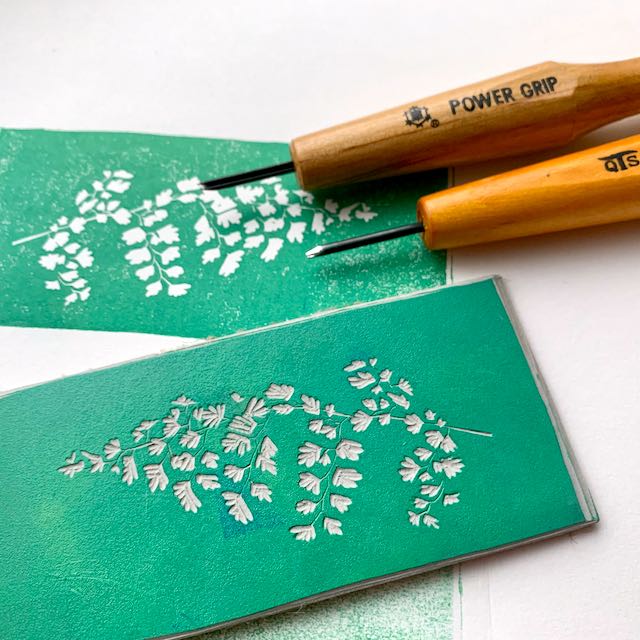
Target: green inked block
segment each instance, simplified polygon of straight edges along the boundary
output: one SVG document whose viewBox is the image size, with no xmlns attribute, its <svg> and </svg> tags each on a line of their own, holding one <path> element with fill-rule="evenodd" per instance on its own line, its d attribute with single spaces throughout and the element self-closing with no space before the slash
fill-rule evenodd
<svg viewBox="0 0 640 640">
<path fill-rule="evenodd" d="M 445 283 L 446 253 L 425 251 L 418 236 L 315 260 L 305 258 L 305 251 L 321 243 L 414 222 L 416 202 L 419 196 L 448 186 L 446 170 L 312 194 L 300 189 L 292 175 L 216 192 L 203 192 L 197 181 L 287 160 L 288 145 L 119 133 L 81 133 L 0 129 L 0 324 L 158 333 L 197 337 L 220 336 L 325 310 Z"/>
<path fill-rule="evenodd" d="M 588 524 L 598 519 L 577 474 L 521 339 L 505 305 L 499 281 L 489 280 L 411 294 L 224 338 L 203 345 L 19 391 L 0 399 L 3 431 L 0 489 L 5 512 L 0 524 L 2 545 L 3 628 L 8 637 L 26 638 L 90 636 L 95 639 L 155 637 L 223 625 L 426 570 L 477 554 Z"/>
</svg>

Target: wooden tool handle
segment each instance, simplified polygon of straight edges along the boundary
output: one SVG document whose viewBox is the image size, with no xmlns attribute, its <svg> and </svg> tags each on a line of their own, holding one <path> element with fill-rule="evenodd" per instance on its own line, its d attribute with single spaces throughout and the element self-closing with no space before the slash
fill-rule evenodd
<svg viewBox="0 0 640 640">
<path fill-rule="evenodd" d="M 425 228 L 423 239 L 429 249 L 450 248 L 629 220 L 640 218 L 640 134 L 621 140 L 459 186 L 421 198 L 418 202 L 418 216 Z"/>
<path fill-rule="evenodd" d="M 566 144 L 577 136 L 610 122 L 640 112 L 640 58 L 622 62 L 583 65 L 548 62 L 407 104 L 383 112 L 294 139 L 291 144 L 291 152 L 299 182 L 304 188 L 315 189 L 345 183 L 366 180 L 514 155 Z"/>
</svg>

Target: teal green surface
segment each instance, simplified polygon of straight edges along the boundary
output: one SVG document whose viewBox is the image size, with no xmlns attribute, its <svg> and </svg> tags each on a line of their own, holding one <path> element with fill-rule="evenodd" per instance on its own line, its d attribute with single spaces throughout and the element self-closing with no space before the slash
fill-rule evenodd
<svg viewBox="0 0 640 640">
<path fill-rule="evenodd" d="M 356 303 L 445 283 L 446 253 L 428 253 L 416 236 L 317 260 L 306 259 L 305 251 L 320 243 L 414 222 L 417 197 L 448 186 L 446 170 L 309 195 L 301 192 L 291 174 L 278 183 L 252 185 L 253 193 L 244 187 L 222 190 L 217 201 L 197 189 L 182 193 L 176 184 L 194 177 L 206 179 L 288 160 L 288 145 L 119 133 L 83 133 L 0 129 L 0 324 L 159 333 L 198 337 L 217 336 Z M 115 171 L 125 172 L 117 184 L 111 182 Z M 263 255 L 269 241 L 273 243 L 271 254 Z M 117 202 L 113 210 L 97 208 Z"/>
<path fill-rule="evenodd" d="M 0 400 L 4 441 L 0 453 L 0 495 L 6 511 L 0 523 L 3 606 L 1 624 L 6 637 L 35 638 L 46 637 L 139 638 L 184 631 L 227 621 L 357 582 L 513 542 L 585 521 L 545 406 L 493 281 L 488 280 L 218 340 L 214 343 L 71 378 L 14 393 Z M 353 498 L 347 513 L 331 515 L 341 520 L 342 535 L 330 535 L 317 520 L 317 536 L 308 542 L 296 540 L 289 528 L 312 520 L 295 511 L 296 501 L 316 497 L 298 485 L 300 472 L 315 471 L 298 464 L 299 446 L 322 437 L 307 427 L 312 416 L 299 408 L 279 416 L 268 399 L 270 411 L 258 428 L 276 444 L 277 475 L 261 474 L 272 492 L 272 502 L 251 500 L 252 521 L 242 524 L 229 515 L 220 492 L 240 488 L 223 475 L 223 465 L 240 457 L 220 450 L 230 430 L 228 419 L 241 413 L 249 397 L 264 398 L 271 383 L 292 385 L 292 407 L 304 394 L 320 401 L 319 415 L 328 423 L 327 403 L 348 417 L 362 410 L 371 388 L 355 389 L 343 368 L 352 361 L 374 359 L 378 372 L 386 368 L 411 383 L 413 396 L 406 392 L 408 410 L 396 404 L 385 410 L 395 418 L 384 425 L 380 409 L 368 411 L 373 420 L 366 430 L 358 432 L 347 418 L 332 446 L 344 439 L 358 442 L 363 450 L 356 461 L 333 458 L 328 469 L 355 468 L 361 476 L 355 488 L 330 489 Z M 126 486 L 122 473 L 81 471 L 71 478 L 57 472 L 71 451 L 102 452 L 103 444 L 117 437 L 125 448 L 140 420 L 166 417 L 172 401 L 183 393 L 204 408 L 225 402 L 228 415 L 205 445 L 222 456 L 216 472 L 223 488 L 206 492 L 191 478 L 201 505 L 196 514 L 182 509 L 171 489 L 185 475 L 165 464 L 170 486 L 151 494 L 138 459 L 139 479 Z M 410 525 L 408 514 L 421 483 L 403 482 L 398 472 L 403 457 L 412 455 L 416 447 L 431 448 L 434 459 L 462 458 L 465 468 L 450 479 L 438 474 L 447 494 L 459 494 L 459 504 L 433 507 L 440 528 Z M 449 455 L 426 443 L 425 429 L 411 434 L 400 416 L 415 412 L 427 423 L 426 410 L 432 410 L 450 425 L 431 429 L 452 435 L 458 447 Z M 244 396 L 240 403 L 229 397 L 233 391 Z M 172 456 L 188 449 L 175 445 Z M 386 390 L 375 398 L 391 397 Z"/>
</svg>

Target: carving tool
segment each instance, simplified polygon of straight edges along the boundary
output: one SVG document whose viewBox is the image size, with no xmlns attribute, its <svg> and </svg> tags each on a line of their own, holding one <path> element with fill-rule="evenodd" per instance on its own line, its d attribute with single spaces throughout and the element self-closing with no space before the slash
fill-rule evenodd
<svg viewBox="0 0 640 640">
<path fill-rule="evenodd" d="M 303 188 L 311 190 L 347 183 L 369 180 L 515 155 L 565 145 L 579 136 L 603 125 L 640 112 L 640 57 L 631 60 L 601 64 L 566 64 L 547 62 L 400 106 L 383 112 L 296 138 L 290 143 L 291 161 L 240 174 L 202 182 L 205 189 L 218 189 L 295 171 L 299 183 Z"/>
<path fill-rule="evenodd" d="M 427 249 L 445 249 L 636 219 L 640 219 L 640 134 L 620 140 L 451 188 L 419 198 L 417 205 L 417 223 L 316 247 L 307 252 L 307 257 L 315 257 L 420 232 Z"/>
</svg>

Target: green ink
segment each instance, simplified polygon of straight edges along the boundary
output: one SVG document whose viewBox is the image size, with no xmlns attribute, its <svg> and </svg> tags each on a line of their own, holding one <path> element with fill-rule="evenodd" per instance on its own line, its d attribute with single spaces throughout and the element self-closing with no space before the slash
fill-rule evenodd
<svg viewBox="0 0 640 640">
<path fill-rule="evenodd" d="M 207 344 L 19 391 L 0 398 L 3 430 L 0 452 L 0 498 L 7 507 L 0 524 L 2 578 L 5 607 L 4 632 L 9 638 L 72 637 L 82 632 L 95 639 L 151 637 L 209 627 L 363 583 L 595 521 L 556 434 L 550 415 L 493 280 L 487 280 L 373 304 L 225 338 Z M 332 614 L 381 637 L 387 620 L 376 618 L 372 600 L 354 595 L 334 607 Z M 447 593 L 442 598 L 430 589 L 424 607 L 435 612 L 443 637 L 452 629 L 452 574 L 445 572 Z M 408 590 L 390 587 L 385 602 L 392 610 L 406 612 L 418 583 Z M 291 623 L 275 619 L 259 624 L 272 635 Z M 319 612 L 299 624 L 326 620 Z M 327 620 L 325 637 L 338 636 Z M 398 638 L 405 623 L 395 620 Z"/>
<path fill-rule="evenodd" d="M 297 640 L 304 638 L 311 640 L 403 640 L 409 638 L 428 638 L 432 640 L 452 640 L 451 597 L 452 570 L 447 568 L 430 574 L 406 579 L 344 596 L 338 599 L 306 606 L 294 611 L 276 615 L 202 636 L 197 640 Z"/>
<path fill-rule="evenodd" d="M 446 170 L 312 194 L 301 191 L 292 175 L 215 192 L 203 192 L 197 180 L 284 160 L 289 151 L 284 144 L 110 133 L 88 133 L 6 130 L 0 130 L 0 274 L 4 285 L 0 294 L 0 324 L 145 332 L 197 337 L 220 336 L 363 301 L 444 284 L 446 254 L 425 252 L 419 238 L 408 238 L 317 261 L 305 258 L 305 251 L 318 243 L 403 224 L 414 219 L 417 197 L 447 186 Z"/>
<path fill-rule="evenodd" d="M 0 323 L 14 325 L 141 331 L 195 336 L 220 335 L 325 309 L 445 283 L 445 255 L 426 253 L 417 239 L 404 239 L 375 249 L 318 261 L 305 260 L 303 253 L 318 241 L 329 241 L 347 233 L 362 233 L 412 220 L 417 196 L 447 186 L 446 171 L 338 190 L 318 198 L 322 210 L 329 199 L 348 206 L 355 202 L 366 202 L 379 215 L 365 223 L 362 207 L 341 214 L 351 219 L 327 225 L 320 235 L 313 228 L 314 212 L 308 207 L 289 222 L 307 222 L 302 244 L 287 242 L 285 228 L 270 234 L 285 241 L 274 261 L 266 262 L 259 257 L 268 243 L 247 252 L 237 270 L 226 278 L 219 275 L 222 259 L 213 259 L 215 248 L 210 241 L 197 246 L 197 239 L 212 234 L 201 220 L 203 202 L 168 202 L 153 199 L 171 186 L 180 198 L 176 183 L 196 175 L 204 178 L 286 158 L 286 145 L 125 134 L 0 130 L 0 244 L 3 256 L 0 269 L 4 284 L 0 299 Z M 158 268 L 184 268 L 184 275 L 172 284 L 190 284 L 184 296 L 168 297 L 168 287 L 147 298 L 147 287 L 154 294 L 157 278 L 142 280 L 134 274 L 149 272 L 149 264 L 130 265 L 123 257 L 142 243 L 126 244 L 122 237 L 135 240 L 137 224 L 118 224 L 147 213 L 143 203 L 152 197 L 155 211 L 166 209 L 170 215 L 150 226 L 160 228 L 170 223 L 178 227 L 180 258 Z M 92 254 L 79 247 L 80 273 L 85 271 L 89 296 L 65 304 L 65 298 L 76 290 L 37 262 L 59 251 L 44 251 L 43 245 L 60 231 L 49 234 L 50 226 L 67 216 L 68 246 L 80 240 Z M 82 219 L 96 216 L 87 207 L 92 198 L 87 197 L 76 204 L 77 194 L 93 192 L 92 182 L 99 180 L 107 187 L 103 170 L 126 171 L 114 179 L 130 183 L 126 191 L 109 199 L 119 199 L 123 206 L 107 212 L 116 219 L 82 224 Z M 235 209 L 222 207 L 219 215 L 206 203 L 211 228 L 219 221 L 230 226 L 221 228 L 227 235 L 239 228 L 246 236 L 247 223 L 265 218 L 258 210 L 260 203 L 240 203 L 241 225 L 235 222 Z M 434 600 L 450 608 L 449 600 L 443 599 L 445 578 L 416 580 L 416 591 L 434 590 Z M 386 587 L 375 590 L 399 599 L 406 590 Z M 378 612 L 381 600 L 361 597 L 362 605 Z M 267 187 L 279 217 L 286 208 L 274 200 L 275 186 Z M 297 188 L 291 177 L 285 177 L 281 184 L 291 192 Z M 222 193 L 238 202 L 236 189 Z M 59 283 L 59 289 L 46 289 L 46 281 Z M 295 618 L 287 622 L 295 636 Z M 416 594 L 406 594 L 410 606 Z M 332 605 L 314 605 L 332 611 Z M 70 538 L 60 550 L 69 549 Z"/>
</svg>

